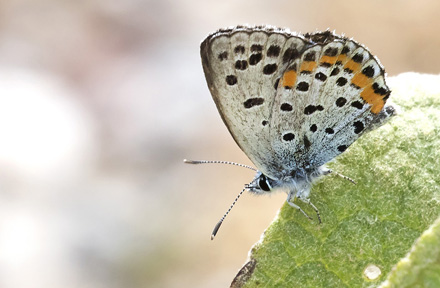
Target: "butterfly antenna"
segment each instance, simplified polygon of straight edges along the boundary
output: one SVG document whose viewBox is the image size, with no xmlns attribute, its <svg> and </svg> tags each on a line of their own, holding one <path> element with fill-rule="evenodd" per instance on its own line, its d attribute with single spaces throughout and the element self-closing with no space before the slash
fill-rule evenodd
<svg viewBox="0 0 440 288">
<path fill-rule="evenodd" d="M 257 171 L 257 169 L 253 167 L 243 164 L 227 161 L 209 160 L 191 160 L 183 159 L 184 163 L 189 164 L 226 164 L 233 165 L 250 169 L 254 171 Z"/>
<path fill-rule="evenodd" d="M 191 160 L 183 159 L 184 163 L 189 164 L 226 164 L 233 165 L 250 169 L 251 170 L 258 172 L 259 171 L 255 168 L 247 165 L 234 162 L 227 161 L 211 160 Z M 224 220 L 236 203 L 246 189 L 248 189 L 248 185 L 246 185 L 244 189 L 239 193 L 229 208 L 220 220 L 215 226 L 211 234 L 211 239 L 212 241 L 215 237 L 218 231 Z"/>
<path fill-rule="evenodd" d="M 229 208 L 220 220 L 215 226 L 211 234 L 211 240 L 213 240 L 217 233 L 224 220 L 229 213 L 232 209 L 240 197 L 247 188 L 246 186 L 237 196 Z"/>
</svg>

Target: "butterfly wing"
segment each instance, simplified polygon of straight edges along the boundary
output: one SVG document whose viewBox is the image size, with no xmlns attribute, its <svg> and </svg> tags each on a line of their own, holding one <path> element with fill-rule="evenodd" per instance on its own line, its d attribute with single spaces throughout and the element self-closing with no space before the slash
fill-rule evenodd
<svg viewBox="0 0 440 288">
<path fill-rule="evenodd" d="M 323 165 L 341 153 L 365 132 L 383 123 L 395 110 L 390 106 L 384 106 L 391 92 L 385 84 L 384 70 L 378 61 L 366 48 L 354 41 L 327 31 L 302 36 L 272 27 L 238 27 L 221 30 L 208 36 L 201 44 L 201 57 L 207 83 L 222 118 L 236 142 L 261 172 L 271 178 L 278 179 L 286 175 L 292 175 L 298 171 L 311 171 Z"/>
<path fill-rule="evenodd" d="M 366 131 L 370 130 L 384 122 L 395 110 L 390 106 L 384 106 L 390 94 L 389 90 L 385 83 L 384 70 L 374 56 L 364 47 L 352 40 L 335 35 L 327 31 L 306 36 L 315 44 L 304 51 L 300 58 L 286 68 L 280 80 L 274 102 L 271 121 L 271 145 L 276 154 L 275 159 L 291 159 L 288 161 L 284 160 L 282 170 L 295 172 L 299 170 L 307 171 L 321 166 L 331 160 L 344 151 Z"/>
<path fill-rule="evenodd" d="M 270 129 L 274 100 L 277 91 L 279 79 L 288 66 L 300 55 L 309 42 L 302 37 L 280 29 L 264 26 L 266 27 L 237 27 L 230 29 L 220 30 L 208 36 L 201 44 L 201 55 L 204 72 L 210 91 L 222 118 L 236 142 L 258 169 L 268 176 L 275 179 L 280 177 L 283 163 L 272 150 Z"/>
</svg>

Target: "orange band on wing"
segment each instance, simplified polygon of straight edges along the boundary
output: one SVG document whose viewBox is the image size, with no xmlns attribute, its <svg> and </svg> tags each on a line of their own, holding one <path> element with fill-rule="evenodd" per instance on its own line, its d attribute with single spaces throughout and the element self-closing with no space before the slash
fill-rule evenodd
<svg viewBox="0 0 440 288">
<path fill-rule="evenodd" d="M 365 75 L 361 73 L 356 73 L 350 82 L 357 86 L 361 88 L 363 88 L 367 86 L 367 85 L 372 83 L 372 82 L 371 78 L 370 78 Z"/>
<path fill-rule="evenodd" d="M 321 57 L 320 62 L 321 63 L 326 63 L 330 65 L 331 66 L 335 64 L 337 60 L 337 57 L 335 56 L 325 56 L 325 55 Z"/>
<path fill-rule="evenodd" d="M 293 87 L 296 81 L 297 73 L 295 70 L 289 70 L 285 72 L 282 79 L 282 85 L 284 86 Z"/>
<path fill-rule="evenodd" d="M 360 95 L 364 101 L 371 105 L 372 105 L 371 112 L 375 114 L 377 114 L 381 111 L 384 106 L 385 102 L 382 95 L 375 93 L 374 89 L 373 89 L 372 85 L 370 85 L 364 89 L 361 93 Z"/>
<path fill-rule="evenodd" d="M 355 74 L 360 69 L 361 65 L 361 64 L 356 62 L 352 60 L 349 61 L 345 64 L 344 69 L 348 69 L 353 71 Z"/>
</svg>

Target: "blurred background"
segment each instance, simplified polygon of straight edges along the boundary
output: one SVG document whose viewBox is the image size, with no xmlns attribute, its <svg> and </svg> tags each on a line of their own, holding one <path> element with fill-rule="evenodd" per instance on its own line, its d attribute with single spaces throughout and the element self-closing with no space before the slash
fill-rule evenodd
<svg viewBox="0 0 440 288">
<path fill-rule="evenodd" d="M 183 165 L 182 159 L 219 159 L 251 164 L 234 142 L 221 121 L 206 85 L 199 57 L 199 44 L 207 34 L 221 27 L 242 24 L 270 24 L 289 28 L 293 31 L 310 32 L 329 28 L 364 43 L 381 61 L 390 76 L 409 71 L 438 74 L 440 70 L 440 35 L 440 2 L 436 0 L 418 1 L 294 1 L 290 0 L 206 1 L 136 0 L 110 1 L 0 0 L 0 287 L 12 288 L 33 287 L 227 287 L 246 259 L 248 250 L 259 238 L 285 200 L 285 194 L 266 197 L 243 196 L 224 223 L 215 241 L 210 241 L 211 230 L 241 189 L 253 176 L 252 171 L 231 166 L 214 165 L 198 166 Z"/>
</svg>

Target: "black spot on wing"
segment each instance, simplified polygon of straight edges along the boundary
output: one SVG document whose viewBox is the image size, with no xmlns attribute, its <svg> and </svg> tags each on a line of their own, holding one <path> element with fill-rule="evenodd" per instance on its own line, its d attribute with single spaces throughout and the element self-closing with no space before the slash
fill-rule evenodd
<svg viewBox="0 0 440 288">
<path fill-rule="evenodd" d="M 364 129 L 364 125 L 361 121 L 357 121 L 353 123 L 354 129 L 354 133 L 357 134 L 361 133 Z"/>
<path fill-rule="evenodd" d="M 226 77 L 226 83 L 231 86 L 235 85 L 236 83 L 237 85 L 237 77 L 234 75 L 229 75 L 227 76 Z"/>
<path fill-rule="evenodd" d="M 221 61 L 226 60 L 228 57 L 228 53 L 229 52 L 225 51 L 223 52 L 218 55 L 218 59 Z"/>
<path fill-rule="evenodd" d="M 289 132 L 289 133 L 284 134 L 282 138 L 283 138 L 284 141 L 290 141 L 294 140 L 295 136 L 294 134 Z"/>
<path fill-rule="evenodd" d="M 369 65 L 371 66 L 368 66 L 362 69 L 362 74 L 363 74 L 368 77 L 371 78 L 374 76 L 374 71 L 375 73 L 373 66 Z"/>
<path fill-rule="evenodd" d="M 241 45 L 239 45 L 234 48 L 234 52 L 237 54 L 243 54 L 245 51 L 245 47 Z"/>
<path fill-rule="evenodd" d="M 351 106 L 356 108 L 360 110 L 363 109 L 364 105 L 362 102 L 355 100 L 357 101 L 353 101 L 351 104 Z"/>
<path fill-rule="evenodd" d="M 252 54 L 249 58 L 249 64 L 251 65 L 255 65 L 259 63 L 262 59 L 262 53 L 255 53 L 257 54 Z"/>
<path fill-rule="evenodd" d="M 293 48 L 290 48 L 286 49 L 283 55 L 283 63 L 286 63 L 290 61 L 299 57 L 299 51 L 297 49 Z"/>
<path fill-rule="evenodd" d="M 289 103 L 283 103 L 280 108 L 281 108 L 282 112 L 283 111 L 289 112 L 293 110 L 292 104 L 291 106 Z"/>
<path fill-rule="evenodd" d="M 325 62 L 320 62 L 319 65 L 320 66 L 327 68 L 331 67 L 333 65 L 331 63 Z"/>
<path fill-rule="evenodd" d="M 239 70 L 245 70 L 248 66 L 248 62 L 245 60 L 237 60 L 235 63 L 235 68 Z"/>
<path fill-rule="evenodd" d="M 267 56 L 270 57 L 278 57 L 280 53 L 281 49 L 280 46 L 276 45 L 271 45 L 267 51 Z"/>
<path fill-rule="evenodd" d="M 309 87 L 309 84 L 308 83 L 303 81 L 304 82 L 299 82 L 296 88 L 299 91 L 304 91 L 302 92 L 308 91 Z"/>
<path fill-rule="evenodd" d="M 278 68 L 277 64 L 273 63 L 275 64 L 268 64 L 264 66 L 263 71 L 264 74 L 267 75 L 273 74 L 277 69 Z"/>
<path fill-rule="evenodd" d="M 337 105 L 335 106 L 342 107 L 346 104 L 347 100 L 343 97 L 339 97 L 336 101 L 335 103 Z"/>
<path fill-rule="evenodd" d="M 343 86 L 347 83 L 347 79 L 343 77 L 339 77 L 336 82 L 337 85 L 342 87 Z"/>
<path fill-rule="evenodd" d="M 378 85 L 375 81 L 375 83 L 373 83 L 372 88 L 374 89 L 374 93 L 384 96 L 388 94 L 389 93 L 391 92 L 383 87 L 379 87 L 379 83 Z"/>
<path fill-rule="evenodd" d="M 330 76 L 334 76 L 338 74 L 339 74 L 340 70 L 337 66 L 336 68 L 333 69 L 330 75 Z"/>
<path fill-rule="evenodd" d="M 262 98 L 250 98 L 243 103 L 245 108 L 248 109 L 253 107 L 256 106 L 262 105 L 264 103 L 264 99 Z"/>
<path fill-rule="evenodd" d="M 325 131 L 327 134 L 334 134 L 334 130 L 331 128 L 326 128 Z"/>
<path fill-rule="evenodd" d="M 315 74 L 315 79 L 319 80 L 323 82 L 327 79 L 327 77 L 324 73 L 320 72 L 319 72 Z"/>
<path fill-rule="evenodd" d="M 304 112 L 305 115 L 310 115 L 317 111 L 322 111 L 324 110 L 323 106 L 319 105 L 315 106 L 316 105 L 309 105 L 305 107 Z"/>
<path fill-rule="evenodd" d="M 337 147 L 338 151 L 342 153 L 343 152 L 348 148 L 346 145 L 341 145 Z"/>
<path fill-rule="evenodd" d="M 252 45 L 251 46 L 251 52 L 261 52 L 263 50 L 263 46 L 259 44 L 254 44 Z"/>
<path fill-rule="evenodd" d="M 337 55 L 338 51 L 338 50 L 339 49 L 330 47 L 328 48 L 324 51 L 324 55 L 332 57 Z"/>
<path fill-rule="evenodd" d="M 353 61 L 357 63 L 362 63 L 362 62 L 364 58 L 363 54 L 362 53 L 359 53 L 355 54 L 352 58 Z"/>
</svg>

